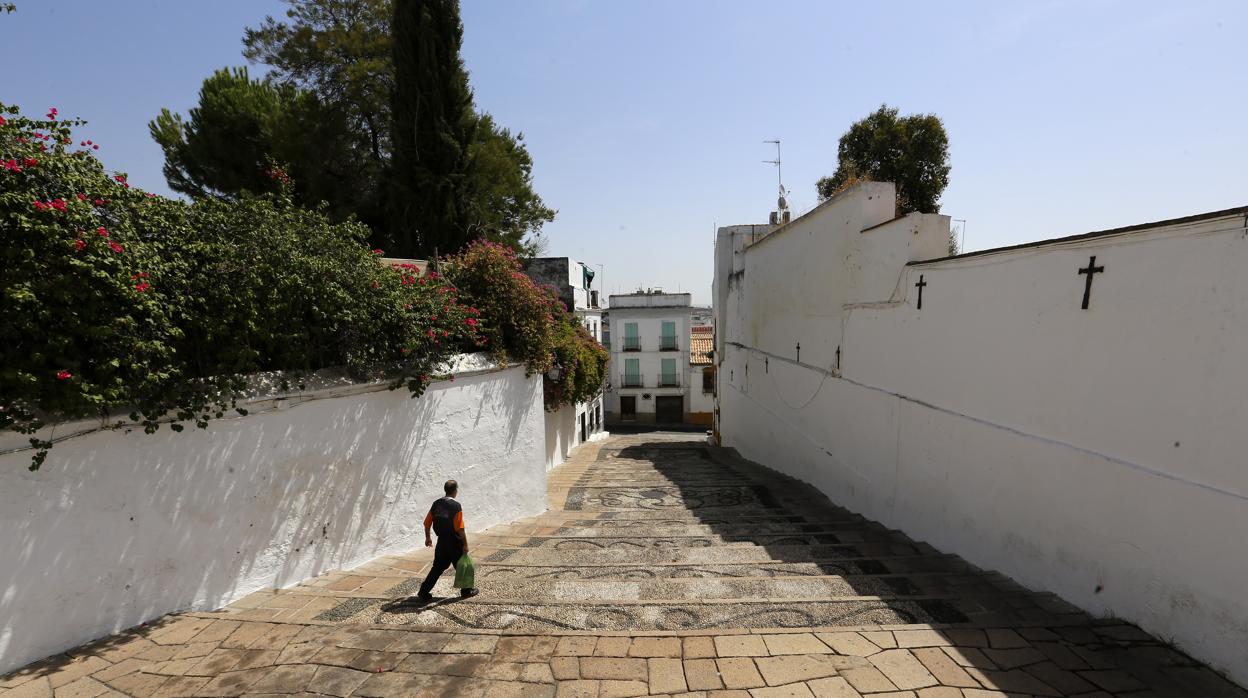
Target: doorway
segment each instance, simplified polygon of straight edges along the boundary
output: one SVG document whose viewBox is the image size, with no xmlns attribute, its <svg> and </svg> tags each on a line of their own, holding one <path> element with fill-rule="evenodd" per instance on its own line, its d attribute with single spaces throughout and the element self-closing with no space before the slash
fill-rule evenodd
<svg viewBox="0 0 1248 698">
<path fill-rule="evenodd" d="M 656 396 L 656 421 L 662 423 L 677 423 L 683 421 L 683 396 Z"/>
<path fill-rule="evenodd" d="M 636 396 L 620 396 L 621 421 L 636 421 Z"/>
</svg>

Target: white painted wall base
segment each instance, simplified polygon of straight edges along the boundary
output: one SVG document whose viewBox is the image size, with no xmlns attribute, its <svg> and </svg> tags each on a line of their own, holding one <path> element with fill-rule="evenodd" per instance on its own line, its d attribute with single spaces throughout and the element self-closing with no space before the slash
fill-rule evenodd
<svg viewBox="0 0 1248 698">
<path fill-rule="evenodd" d="M 378 556 L 423 546 L 422 517 L 448 477 L 459 480 L 467 525 L 472 531 L 541 512 L 547 507 L 541 376 L 526 377 L 523 366 L 492 370 L 477 360 L 477 370 L 434 385 L 420 399 L 377 385 L 301 396 L 312 400 L 242 418 L 214 421 L 207 430 L 143 432 L 100 431 L 58 443 L 39 472 L 28 472 L 29 452 L 0 455 L 0 673 L 175 610 L 212 610 L 259 589 L 288 586 L 331 569 L 350 568 Z"/>
</svg>

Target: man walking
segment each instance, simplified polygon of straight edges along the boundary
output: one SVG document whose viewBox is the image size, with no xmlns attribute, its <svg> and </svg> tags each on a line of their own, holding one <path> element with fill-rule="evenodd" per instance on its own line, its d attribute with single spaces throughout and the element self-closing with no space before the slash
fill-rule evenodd
<svg viewBox="0 0 1248 698">
<path fill-rule="evenodd" d="M 456 480 L 448 480 L 444 485 L 445 497 L 435 500 L 424 520 L 426 547 L 434 546 L 430 533 L 431 529 L 438 535 L 432 566 L 418 593 L 418 599 L 425 602 L 433 600 L 431 592 L 438 579 L 447 568 L 456 565 L 461 556 L 470 551 L 463 520 L 461 505 L 456 500 L 458 486 Z M 466 598 L 477 595 L 480 591 L 474 587 L 461 590 L 461 597 Z"/>
</svg>

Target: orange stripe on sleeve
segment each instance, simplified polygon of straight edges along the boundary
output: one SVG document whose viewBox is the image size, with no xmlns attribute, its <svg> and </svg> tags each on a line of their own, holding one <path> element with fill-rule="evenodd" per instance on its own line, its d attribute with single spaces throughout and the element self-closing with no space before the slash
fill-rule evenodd
<svg viewBox="0 0 1248 698">
<path fill-rule="evenodd" d="M 464 530 L 464 525 L 462 511 L 456 513 L 454 520 L 454 528 L 457 530 Z"/>
<path fill-rule="evenodd" d="M 424 520 L 424 526 L 427 528 L 432 526 L 433 518 L 432 510 L 426 516 Z"/>
</svg>

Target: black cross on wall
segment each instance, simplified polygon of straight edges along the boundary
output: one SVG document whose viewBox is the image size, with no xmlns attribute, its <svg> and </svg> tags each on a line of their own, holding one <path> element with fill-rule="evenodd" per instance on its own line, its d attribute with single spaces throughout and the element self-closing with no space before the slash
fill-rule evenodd
<svg viewBox="0 0 1248 698">
<path fill-rule="evenodd" d="M 921 274 L 920 279 L 915 285 L 918 290 L 918 294 L 917 309 L 921 310 L 922 307 L 923 291 L 927 284 L 924 279 L 924 275 Z"/>
<path fill-rule="evenodd" d="M 1097 273 L 1103 273 L 1105 269 L 1104 265 L 1098 266 L 1095 264 L 1096 260 L 1096 255 L 1090 257 L 1088 267 L 1079 269 L 1078 272 L 1081 275 L 1086 275 L 1084 295 L 1082 301 L 1082 309 L 1089 309 L 1090 296 L 1093 280 L 1093 275 Z"/>
</svg>

